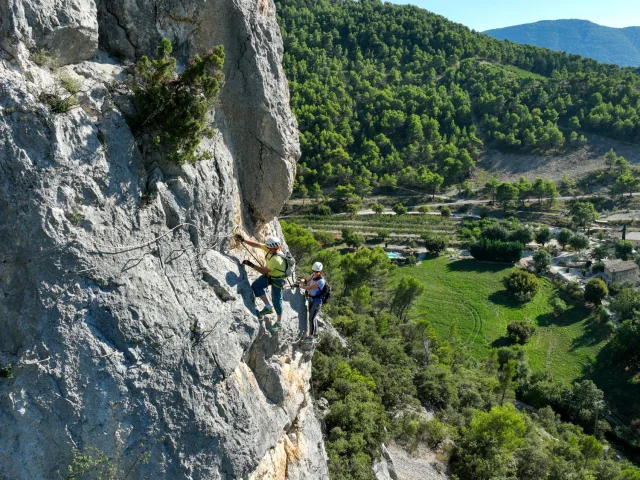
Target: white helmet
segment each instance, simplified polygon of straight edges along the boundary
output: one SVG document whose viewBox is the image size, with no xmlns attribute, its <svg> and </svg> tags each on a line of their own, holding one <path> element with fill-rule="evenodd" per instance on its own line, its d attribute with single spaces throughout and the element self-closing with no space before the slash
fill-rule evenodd
<svg viewBox="0 0 640 480">
<path fill-rule="evenodd" d="M 315 272 L 322 272 L 323 268 L 323 264 L 320 262 L 315 262 L 312 267 L 312 270 Z"/>
<path fill-rule="evenodd" d="M 281 242 L 279 238 L 271 236 L 267 238 L 266 242 L 266 246 L 269 248 L 277 248 L 281 246 Z"/>
</svg>

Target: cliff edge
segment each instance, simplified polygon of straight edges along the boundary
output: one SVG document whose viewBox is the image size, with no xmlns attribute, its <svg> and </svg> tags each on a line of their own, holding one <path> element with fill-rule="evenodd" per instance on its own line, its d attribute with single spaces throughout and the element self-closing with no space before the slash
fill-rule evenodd
<svg viewBox="0 0 640 480">
<path fill-rule="evenodd" d="M 322 436 L 309 394 L 310 356 L 296 347 L 295 339 L 306 328 L 302 296 L 288 290 L 285 295 L 284 330 L 271 337 L 254 315 L 250 279 L 239 262 L 246 252 L 233 248 L 232 235 L 237 228 L 261 238 L 280 229 L 275 219 L 291 190 L 299 148 L 296 122 L 289 109 L 288 87 L 281 67 L 282 45 L 272 0 L 184 0 L 180 2 L 133 0 L 0 0 L 0 369 L 10 364 L 13 378 L 0 377 L 0 478 L 33 480 L 66 477 L 67 467 L 79 453 L 100 452 L 132 478 L 245 479 L 328 478 Z M 170 38 L 181 62 L 221 44 L 226 48 L 225 83 L 211 118 L 217 134 L 200 145 L 214 158 L 181 167 L 144 158 L 126 121 L 127 98 L 117 86 L 127 77 L 127 63 L 153 51 L 161 38 Z M 72 79 L 79 85 L 78 106 L 59 114 L 44 100 L 62 78 Z"/>
</svg>

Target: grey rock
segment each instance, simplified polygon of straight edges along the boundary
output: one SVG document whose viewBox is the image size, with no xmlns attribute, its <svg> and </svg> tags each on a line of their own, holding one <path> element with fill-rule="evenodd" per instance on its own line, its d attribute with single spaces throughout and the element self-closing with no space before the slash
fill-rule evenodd
<svg viewBox="0 0 640 480">
<path fill-rule="evenodd" d="M 98 27 L 96 3 L 92 0 L 67 0 L 63 1 L 47 0 L 0 0 L 0 45 L 14 56 L 25 58 L 28 50 L 34 51 L 43 49 L 61 65 L 75 63 L 92 58 L 96 54 L 98 47 Z"/>
<path fill-rule="evenodd" d="M 279 213 L 292 187 L 295 175 L 295 164 L 300 155 L 296 120 L 290 112 L 288 87 L 281 64 L 283 46 L 275 14 L 275 6 L 272 0 L 192 0 L 178 3 L 168 0 L 98 0 L 101 46 L 113 55 L 133 59 L 143 54 L 152 55 L 163 37 L 170 39 L 174 46 L 174 52 L 183 59 L 208 51 L 216 45 L 224 45 L 226 56 L 224 72 L 228 83 L 221 93 L 222 112 L 215 114 L 224 118 L 226 141 L 234 153 L 238 168 L 244 204 L 252 219 L 266 223 Z"/>
<path fill-rule="evenodd" d="M 36 480 L 53 478 L 72 461 L 72 449 L 96 448 L 129 467 L 145 441 L 152 461 L 135 469 L 132 478 L 188 478 L 195 479 L 278 478 L 272 466 L 284 467 L 292 478 L 328 478 L 322 435 L 309 393 L 310 356 L 295 345 L 306 322 L 301 294 L 286 291 L 283 330 L 271 337 L 256 317 L 249 276 L 239 262 L 247 252 L 232 249 L 231 236 L 237 226 L 260 237 L 281 231 L 274 218 L 289 193 L 299 150 L 295 122 L 288 108 L 287 86 L 279 64 L 282 47 L 271 2 L 259 1 L 257 9 L 242 1 L 217 1 L 206 4 L 219 18 L 196 2 L 184 1 L 170 11 L 168 2 L 157 2 L 163 17 L 148 28 L 117 16 L 119 25 L 136 43 L 135 54 L 146 52 L 160 36 L 172 32 L 187 55 L 201 50 L 208 35 L 211 44 L 224 43 L 227 50 L 227 80 L 213 118 L 218 135 L 202 143 L 214 159 L 180 167 L 146 162 L 118 106 L 124 102 L 109 86 L 125 77 L 123 67 L 102 51 L 91 61 L 65 66 L 64 73 L 83 79 L 80 107 L 56 116 L 38 98 L 57 81 L 50 71 L 26 61 L 0 61 L 0 340 L 0 368 L 10 362 L 15 379 L 0 378 L 0 478 Z M 15 53 L 30 47 L 38 24 L 9 39 L 5 14 L 8 5 L 1 0 L 3 43 L 12 43 Z M 134 8 L 136 16 L 154 18 L 153 2 L 119 2 L 109 5 L 115 15 Z M 188 23 L 178 29 L 180 15 L 195 11 L 200 8 L 200 31 L 188 33 Z M 114 49 L 105 15 L 105 4 L 99 4 L 100 31 L 107 49 Z M 72 1 L 58 7 L 71 18 Z M 265 151 L 257 156 L 264 143 L 283 155 Z M 268 174 L 251 174 L 260 164 Z M 17 9 L 14 18 L 32 19 Z M 81 22 L 82 28 L 92 28 L 92 21 Z"/>
<path fill-rule="evenodd" d="M 438 460 L 434 452 L 421 445 L 414 453 L 410 454 L 405 450 L 393 442 L 388 447 L 383 444 L 381 448 L 381 457 L 379 461 L 375 463 L 373 468 L 375 476 L 377 480 L 446 480 L 450 478 L 447 472 L 447 467 Z"/>
</svg>

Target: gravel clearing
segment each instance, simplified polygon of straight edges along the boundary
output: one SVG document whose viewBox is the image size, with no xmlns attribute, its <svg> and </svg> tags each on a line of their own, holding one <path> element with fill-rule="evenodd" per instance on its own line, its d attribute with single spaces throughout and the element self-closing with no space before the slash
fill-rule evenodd
<svg viewBox="0 0 640 480">
<path fill-rule="evenodd" d="M 561 180 L 565 174 L 571 178 L 579 178 L 590 172 L 607 167 L 604 163 L 604 156 L 611 148 L 632 164 L 636 165 L 640 164 L 640 146 L 597 136 L 592 134 L 587 134 L 588 142 L 579 148 L 557 155 L 545 155 L 506 153 L 491 149 L 485 151 L 476 165 L 490 173 L 496 173 L 502 181 L 515 181 L 522 175 L 531 180 L 537 177 L 547 178 L 556 181 Z"/>
</svg>

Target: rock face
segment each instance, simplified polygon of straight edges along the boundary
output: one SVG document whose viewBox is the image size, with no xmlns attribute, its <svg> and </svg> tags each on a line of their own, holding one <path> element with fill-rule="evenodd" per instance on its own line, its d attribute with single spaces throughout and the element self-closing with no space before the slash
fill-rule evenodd
<svg viewBox="0 0 640 480">
<path fill-rule="evenodd" d="M 309 392 L 310 358 L 294 342 L 306 325 L 302 296 L 286 291 L 283 330 L 271 337 L 253 314 L 253 299 L 246 270 L 238 264 L 247 251 L 235 248 L 230 237 L 237 226 L 258 237 L 280 230 L 274 219 L 289 194 L 299 150 L 296 124 L 288 108 L 287 85 L 280 66 L 282 47 L 272 1 L 231 0 L 166 2 L 68 0 L 63 2 L 0 0 L 0 43 L 5 51 L 0 66 L 0 368 L 11 363 L 14 378 L 0 378 L 0 479 L 50 479 L 67 470 L 76 450 L 98 449 L 125 471 L 134 466 L 129 478 L 253 479 L 327 478 L 326 453 Z M 112 86 L 124 79 L 124 66 L 112 59 L 149 53 L 162 36 L 170 38 L 183 59 L 222 43 L 226 50 L 225 83 L 213 118 L 217 136 L 202 143 L 214 159 L 182 167 L 149 162 L 141 156 L 121 109 L 126 103 Z M 78 108 L 56 115 L 40 98 L 56 89 L 56 77 L 64 76 L 82 82 Z M 61 51 L 57 63 L 67 65 L 55 71 L 34 65 L 28 53 L 42 49 Z M 151 455 L 147 464 L 135 463 L 141 451 Z"/>
<path fill-rule="evenodd" d="M 28 50 L 34 51 L 41 49 L 56 55 L 60 64 L 64 65 L 90 59 L 96 54 L 98 46 L 98 27 L 96 3 L 91 0 L 66 0 L 62 1 L 50 0 L 0 0 L 0 45 L 14 56 L 24 56 Z"/>
</svg>

